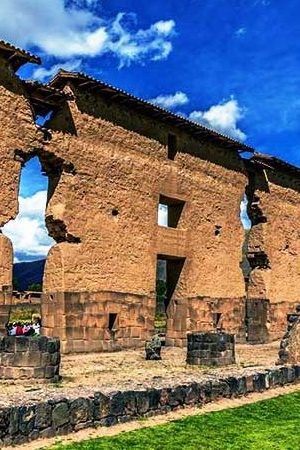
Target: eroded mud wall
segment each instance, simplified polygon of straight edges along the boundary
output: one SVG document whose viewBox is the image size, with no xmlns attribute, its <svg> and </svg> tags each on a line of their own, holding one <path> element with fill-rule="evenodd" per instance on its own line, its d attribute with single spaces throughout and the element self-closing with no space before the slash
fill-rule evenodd
<svg viewBox="0 0 300 450">
<path fill-rule="evenodd" d="M 168 338 L 170 344 L 184 344 L 187 330 L 212 329 L 214 311 L 221 311 L 224 328 L 231 332 L 239 332 L 243 326 L 245 286 L 240 266 L 243 232 L 239 217 L 239 207 L 246 183 L 241 160 L 235 151 L 214 146 L 206 142 L 197 142 L 175 129 L 171 130 L 161 123 L 114 104 L 109 105 L 97 94 L 90 94 L 71 86 L 76 100 L 71 102 L 48 124 L 52 137 L 45 145 L 49 151 L 73 164 L 74 172 L 62 174 L 47 208 L 47 223 L 57 241 L 61 230 L 58 224 L 64 224 L 65 234 L 75 237 L 76 241 L 58 243 L 50 252 L 46 265 L 44 283 L 45 292 L 44 317 L 51 317 L 50 311 L 59 311 L 60 319 L 46 322 L 47 334 L 59 333 L 65 344 L 65 350 L 109 349 L 140 344 L 152 332 L 155 304 L 156 255 L 185 258 L 185 263 L 169 307 Z M 160 193 L 186 202 L 177 228 L 165 228 L 157 226 L 157 212 Z M 177 135 L 178 151 L 174 161 L 167 158 L 167 143 L 169 131 Z M 109 329 L 109 318 L 116 317 L 113 329 Z"/>
<path fill-rule="evenodd" d="M 0 228 L 11 219 L 15 218 L 18 212 L 18 202 L 19 180 L 23 159 L 16 155 L 16 150 L 22 149 L 25 155 L 40 145 L 38 132 L 34 122 L 31 108 L 22 84 L 16 76 L 8 62 L 0 57 L 0 172 Z M 5 333 L 5 325 L 9 317 L 12 291 L 12 283 L 13 249 L 10 240 L 0 233 L 0 331 Z"/>
<path fill-rule="evenodd" d="M 0 135 L 0 168 L 1 178 L 0 201 L 0 227 L 11 219 L 15 217 L 18 211 L 18 195 L 20 171 L 22 162 L 15 154 L 15 150 L 22 150 L 26 153 L 39 146 L 39 136 L 34 122 L 30 105 L 25 93 L 23 86 L 10 67 L 7 61 L 0 58 L 0 118 L 1 122 Z"/>
<path fill-rule="evenodd" d="M 287 314 L 293 311 L 295 307 L 295 303 L 299 303 L 300 269 L 299 259 L 300 249 L 300 232 L 299 228 L 300 218 L 300 179 L 299 174 L 289 172 L 282 167 L 264 168 L 260 165 L 254 163 L 250 172 L 250 185 L 248 190 L 249 198 L 249 215 L 252 216 L 253 224 L 250 235 L 248 256 L 252 268 L 247 295 L 250 302 L 250 308 L 254 308 L 256 301 L 257 305 L 256 326 L 256 333 L 264 333 L 266 341 L 281 338 L 285 330 Z"/>
</svg>

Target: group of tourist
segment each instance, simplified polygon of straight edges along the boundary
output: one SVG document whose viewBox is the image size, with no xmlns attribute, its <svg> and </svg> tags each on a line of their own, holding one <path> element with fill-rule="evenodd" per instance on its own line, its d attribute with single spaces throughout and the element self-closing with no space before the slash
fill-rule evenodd
<svg viewBox="0 0 300 450">
<path fill-rule="evenodd" d="M 6 327 L 7 331 L 7 335 L 12 336 L 29 336 L 40 335 L 41 325 L 41 320 L 38 318 L 33 321 L 24 323 L 18 322 L 8 323 Z"/>
</svg>

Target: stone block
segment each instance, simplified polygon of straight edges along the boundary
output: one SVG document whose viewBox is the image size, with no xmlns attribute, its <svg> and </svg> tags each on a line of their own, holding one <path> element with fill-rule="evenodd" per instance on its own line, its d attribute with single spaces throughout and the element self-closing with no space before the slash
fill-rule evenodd
<svg viewBox="0 0 300 450">
<path fill-rule="evenodd" d="M 69 407 L 67 403 L 65 402 L 60 402 L 53 407 L 52 414 L 52 422 L 55 429 L 57 429 L 68 423 L 69 423 L 70 419 Z"/>
<path fill-rule="evenodd" d="M 37 428 L 40 430 L 50 427 L 52 418 L 51 417 L 52 410 L 51 406 L 47 403 L 41 403 L 37 405 L 36 406 L 35 413 L 36 411 L 35 420 L 35 428 Z"/>
<path fill-rule="evenodd" d="M 0 364 L 5 367 L 11 367 L 15 365 L 15 353 L 2 353 L 1 357 Z"/>
<path fill-rule="evenodd" d="M 29 351 L 36 352 L 40 352 L 40 343 L 41 337 L 36 337 L 34 336 L 29 339 Z"/>
<path fill-rule="evenodd" d="M 245 375 L 246 388 L 246 392 L 249 393 L 254 391 L 254 386 L 253 375 L 247 375 L 246 377 Z"/>
<path fill-rule="evenodd" d="M 49 338 L 48 341 L 47 346 L 47 350 L 50 354 L 54 353 L 58 351 L 58 342 L 56 338 Z"/>
<path fill-rule="evenodd" d="M 31 407 L 20 407 L 19 412 L 19 431 L 24 435 L 28 435 L 32 432 L 34 428 L 35 416 L 35 407 L 33 406 Z"/>
<path fill-rule="evenodd" d="M 245 377 L 230 377 L 226 379 L 226 383 L 228 384 L 230 391 L 231 396 L 235 397 L 238 396 L 244 395 L 247 391 L 246 381 Z"/>
<path fill-rule="evenodd" d="M 47 352 L 48 340 L 49 338 L 45 336 L 40 336 L 38 340 L 38 344 L 40 352 L 45 353 L 43 352 Z"/>
<path fill-rule="evenodd" d="M 19 407 L 14 407 L 10 409 L 9 426 L 8 432 L 10 435 L 14 435 L 18 433 L 19 431 L 20 411 Z"/>
<path fill-rule="evenodd" d="M 126 415 L 133 415 L 131 416 L 137 415 L 138 405 L 138 399 L 140 392 L 131 391 L 127 391 L 125 392 L 124 393 L 124 410 Z"/>
<path fill-rule="evenodd" d="M 54 366 L 58 365 L 60 362 L 60 354 L 59 352 L 55 352 L 55 353 L 48 354 L 50 355 L 50 364 Z"/>
<path fill-rule="evenodd" d="M 258 392 L 262 392 L 267 388 L 266 381 L 266 374 L 264 373 L 258 373 L 253 375 L 253 383 L 254 391 Z"/>
<path fill-rule="evenodd" d="M 83 398 L 79 398 L 71 402 L 70 407 L 70 420 L 73 425 L 83 422 L 87 422 L 93 415 L 92 407 L 91 405 L 91 401 L 88 399 Z"/>
<path fill-rule="evenodd" d="M 149 404 L 149 408 L 152 409 L 156 409 L 159 407 L 160 399 L 160 391 L 157 389 L 150 389 L 148 390 Z"/>
<path fill-rule="evenodd" d="M 2 338 L 3 346 L 3 350 L 0 354 L 0 377 L 5 379 L 34 378 L 51 380 L 58 377 L 60 360 L 59 341 L 57 338 L 49 338 L 42 336 L 27 337 L 23 336 L 17 337 L 9 337 Z M 48 343 L 51 353 L 48 352 Z"/>
<path fill-rule="evenodd" d="M 46 366 L 44 369 L 45 378 L 50 379 L 52 379 L 53 378 L 55 374 L 55 370 L 54 366 L 49 365 L 51 366 Z"/>
<path fill-rule="evenodd" d="M 25 336 L 17 336 L 15 339 L 15 348 L 16 352 L 26 352 L 29 348 L 29 344 L 30 338 Z"/>
<path fill-rule="evenodd" d="M 109 395 L 110 401 L 110 405 L 109 414 L 113 416 L 116 416 L 123 415 L 125 410 L 124 393 L 119 391 Z"/>
<path fill-rule="evenodd" d="M 199 403 L 200 397 L 201 399 L 200 392 L 201 392 L 200 387 L 198 383 L 192 383 L 187 386 L 185 396 L 185 402 L 187 405 L 191 405 Z"/>
<path fill-rule="evenodd" d="M 41 365 L 45 366 L 50 365 L 51 358 L 52 354 L 51 356 L 48 352 L 44 352 L 42 353 L 41 354 Z"/>
<path fill-rule="evenodd" d="M 110 398 L 102 393 L 101 392 L 97 392 L 94 396 L 94 418 L 97 422 L 98 421 L 109 415 L 110 407 Z"/>
<path fill-rule="evenodd" d="M 10 352 L 14 353 L 16 350 L 16 338 L 12 336 L 5 336 L 3 339 L 3 351 L 6 352 Z"/>
<path fill-rule="evenodd" d="M 224 333 L 202 332 L 204 333 L 192 333 L 188 334 L 187 356 L 186 363 L 194 365 L 204 365 L 216 367 L 223 366 L 231 364 L 235 364 L 234 336 Z"/>
</svg>

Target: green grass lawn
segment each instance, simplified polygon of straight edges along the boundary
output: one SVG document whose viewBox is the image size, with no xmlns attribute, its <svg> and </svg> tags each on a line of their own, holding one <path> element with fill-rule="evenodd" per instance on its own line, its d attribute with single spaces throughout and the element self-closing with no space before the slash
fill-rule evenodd
<svg viewBox="0 0 300 450">
<path fill-rule="evenodd" d="M 121 434 L 111 437 L 99 438 L 65 446 L 57 445 L 50 448 L 56 450 L 60 449 L 69 450 L 132 450 L 222 450 L 300 450 L 300 392 L 287 395 L 233 409 L 229 409 L 198 416 L 193 416 L 168 423 L 168 424 Z"/>
</svg>

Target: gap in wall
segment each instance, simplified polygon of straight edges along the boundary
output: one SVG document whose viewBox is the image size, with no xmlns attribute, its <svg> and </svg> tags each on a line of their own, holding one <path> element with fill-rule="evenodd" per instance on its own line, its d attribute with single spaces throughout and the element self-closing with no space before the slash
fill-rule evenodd
<svg viewBox="0 0 300 450">
<path fill-rule="evenodd" d="M 19 291 L 29 290 L 34 291 L 41 291 L 45 260 L 47 254 L 50 248 L 55 242 L 48 234 L 45 224 L 45 212 L 47 199 L 48 183 L 48 177 L 43 171 L 38 156 L 34 156 L 27 161 L 21 170 L 19 189 L 19 211 L 15 219 L 10 221 L 2 227 L 3 234 L 10 238 L 13 244 L 14 254 L 13 289 Z"/>
</svg>

